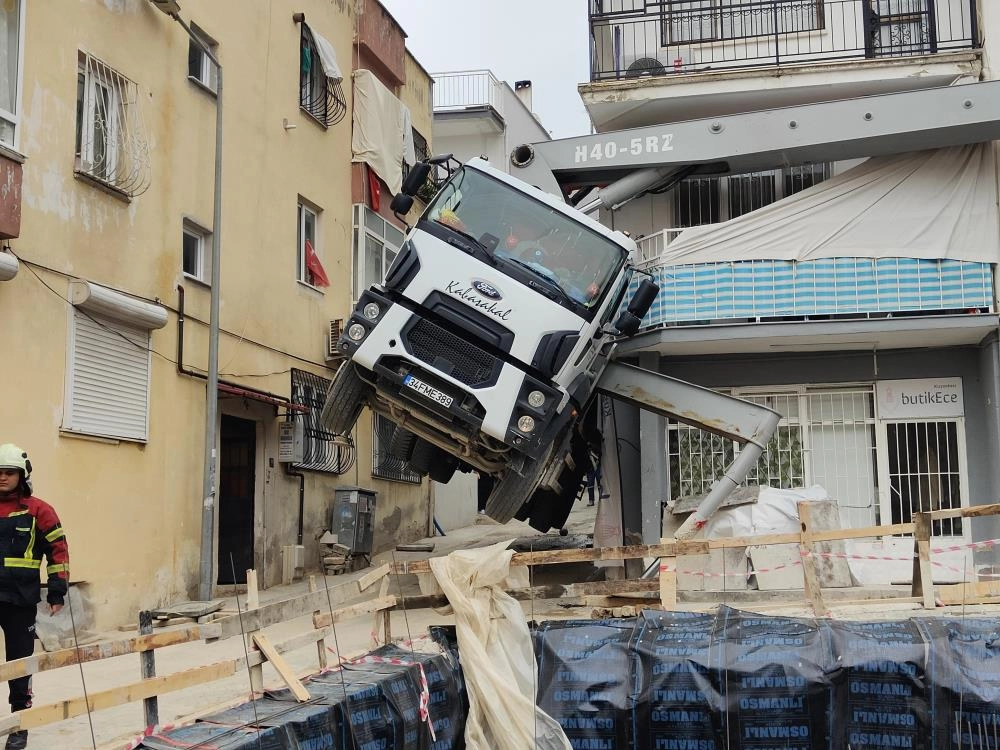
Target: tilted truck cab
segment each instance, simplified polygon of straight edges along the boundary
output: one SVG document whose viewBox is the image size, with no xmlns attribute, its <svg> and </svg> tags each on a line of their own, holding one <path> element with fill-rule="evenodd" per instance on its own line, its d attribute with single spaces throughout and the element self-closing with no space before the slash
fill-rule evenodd
<svg viewBox="0 0 1000 750">
<path fill-rule="evenodd" d="M 541 484 L 556 493 L 578 484 L 590 455 L 577 428 L 589 406 L 599 378 L 623 329 L 634 332 L 645 309 L 619 314 L 632 279 L 636 244 L 622 233 L 608 229 L 554 197 L 489 166 L 483 159 L 474 159 L 457 170 L 435 196 L 407 236 L 383 283 L 363 292 L 338 344 L 347 359 L 337 374 L 324 410 L 324 421 L 335 433 L 350 430 L 365 403 L 397 425 L 391 451 L 417 471 L 446 482 L 456 469 L 473 469 L 497 478 L 486 512 L 499 521 L 509 520 Z M 647 308 L 655 295 L 655 286 L 647 281 L 636 296 Z M 538 523 L 561 524 L 560 512 L 532 515 Z M 564 454 L 575 449 L 579 461 L 566 463 Z"/>
</svg>

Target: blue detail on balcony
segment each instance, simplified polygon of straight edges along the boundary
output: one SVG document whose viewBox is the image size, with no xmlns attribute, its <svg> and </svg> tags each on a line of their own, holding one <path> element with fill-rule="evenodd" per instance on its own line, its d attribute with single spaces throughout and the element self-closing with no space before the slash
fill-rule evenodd
<svg viewBox="0 0 1000 750">
<path fill-rule="evenodd" d="M 895 258 L 833 258 L 810 261 L 756 260 L 655 267 L 650 270 L 662 290 L 642 323 L 647 328 L 670 324 L 694 324 L 715 322 L 834 316 L 861 317 L 872 314 L 925 312 L 929 314 L 973 309 L 993 311 L 993 267 L 989 264 L 968 261 Z"/>
</svg>

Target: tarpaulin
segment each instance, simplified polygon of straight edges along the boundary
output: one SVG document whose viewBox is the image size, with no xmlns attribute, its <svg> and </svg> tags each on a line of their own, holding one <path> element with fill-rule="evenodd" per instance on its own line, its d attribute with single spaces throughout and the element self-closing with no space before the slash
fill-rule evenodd
<svg viewBox="0 0 1000 750">
<path fill-rule="evenodd" d="M 810 260 L 824 258 L 888 258 L 951 259 L 991 263 L 1000 262 L 1000 222 L 997 205 L 997 176 L 992 144 L 977 144 L 873 158 L 843 173 L 800 192 L 729 221 L 686 229 L 666 247 L 658 262 L 671 265 L 744 260 Z"/>
<path fill-rule="evenodd" d="M 354 70 L 354 105 L 352 143 L 353 161 L 367 163 L 386 184 L 391 194 L 396 195 L 401 188 L 405 132 L 408 113 L 398 98 L 367 69 Z"/>
</svg>

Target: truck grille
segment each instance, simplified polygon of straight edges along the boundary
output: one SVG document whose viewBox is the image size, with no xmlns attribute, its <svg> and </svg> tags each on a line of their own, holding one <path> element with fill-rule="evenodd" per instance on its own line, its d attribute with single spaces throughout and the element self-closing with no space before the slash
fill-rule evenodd
<svg viewBox="0 0 1000 750">
<path fill-rule="evenodd" d="M 471 387 L 483 387 L 493 384 L 498 376 L 500 361 L 484 350 L 426 319 L 422 317 L 404 333 L 408 350 L 416 357 Z"/>
</svg>

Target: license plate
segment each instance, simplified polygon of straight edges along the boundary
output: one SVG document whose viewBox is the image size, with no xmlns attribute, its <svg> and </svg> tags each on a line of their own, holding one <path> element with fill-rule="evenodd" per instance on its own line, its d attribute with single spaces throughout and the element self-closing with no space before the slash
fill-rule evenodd
<svg viewBox="0 0 1000 750">
<path fill-rule="evenodd" d="M 454 399 L 450 396 L 416 378 L 411 375 L 406 375 L 403 382 L 405 386 L 417 392 L 435 402 L 445 407 L 450 407 Z"/>
</svg>

